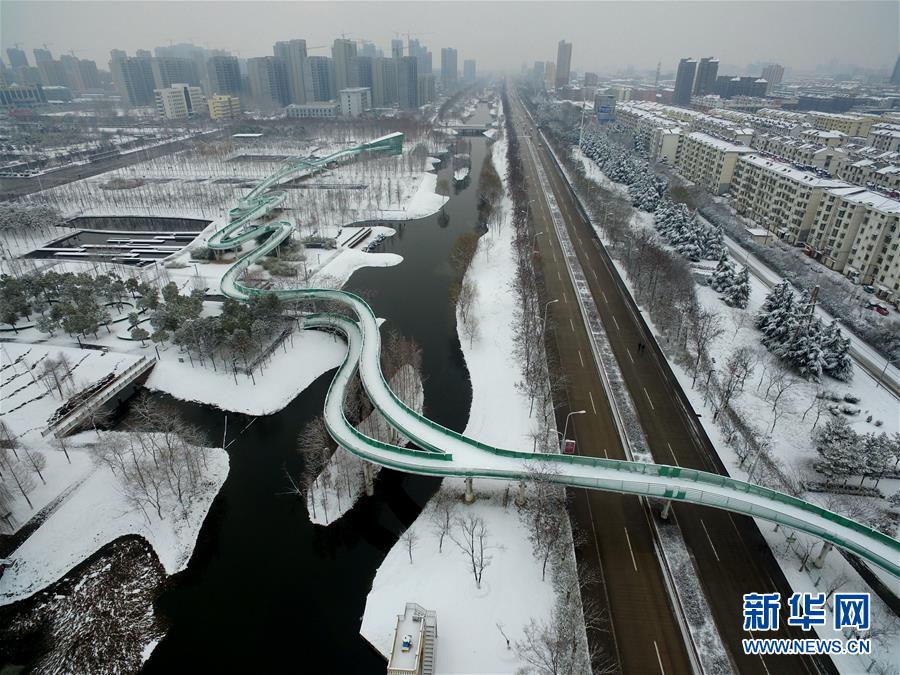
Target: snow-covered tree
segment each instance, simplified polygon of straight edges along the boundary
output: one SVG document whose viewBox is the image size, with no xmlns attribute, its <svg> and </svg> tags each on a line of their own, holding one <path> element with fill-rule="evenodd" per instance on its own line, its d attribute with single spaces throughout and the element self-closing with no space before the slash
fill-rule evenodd
<svg viewBox="0 0 900 675">
<path fill-rule="evenodd" d="M 852 359 L 849 354 L 850 340 L 846 338 L 836 321 L 832 321 L 822 332 L 823 371 L 828 375 L 842 381 L 851 381 L 853 373 Z"/>
<path fill-rule="evenodd" d="M 858 473 L 863 467 L 863 461 L 859 452 L 859 436 L 842 417 L 834 417 L 812 435 L 816 448 L 822 459 L 821 468 L 827 475 L 842 477 L 845 483 L 850 475 Z"/>
<path fill-rule="evenodd" d="M 821 334 L 822 330 L 821 323 L 818 319 L 813 319 L 799 326 L 794 338 L 783 349 L 785 358 L 804 378 L 819 381 L 821 376 L 824 359 L 821 344 Z"/>
<path fill-rule="evenodd" d="M 724 290 L 723 298 L 729 306 L 737 307 L 743 309 L 747 307 L 749 300 L 750 291 L 749 272 L 745 265 L 740 272 L 736 273 L 731 283 L 728 288 Z"/>
<path fill-rule="evenodd" d="M 733 283 L 735 276 L 733 267 L 726 252 L 723 250 L 719 257 L 717 265 L 710 279 L 710 287 L 714 290 L 720 292 L 726 291 Z"/>
</svg>

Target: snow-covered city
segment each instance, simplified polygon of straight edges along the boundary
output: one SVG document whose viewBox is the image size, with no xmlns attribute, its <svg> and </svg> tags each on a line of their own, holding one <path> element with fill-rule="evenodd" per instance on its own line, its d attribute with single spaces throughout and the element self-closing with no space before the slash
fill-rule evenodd
<svg viewBox="0 0 900 675">
<path fill-rule="evenodd" d="M 366 674 L 900 674 L 900 5 L 873 0 L 786 2 L 212 2 L 0 0 L 0 671 L 51 673 L 279 672 L 293 669 Z"/>
</svg>

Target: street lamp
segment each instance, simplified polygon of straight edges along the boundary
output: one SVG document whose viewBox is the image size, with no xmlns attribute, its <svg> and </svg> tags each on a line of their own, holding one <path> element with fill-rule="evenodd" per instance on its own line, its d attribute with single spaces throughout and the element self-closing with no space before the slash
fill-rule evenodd
<svg viewBox="0 0 900 675">
<path fill-rule="evenodd" d="M 560 446 L 560 452 L 563 453 L 563 446 L 565 442 L 566 438 L 568 424 L 570 416 L 581 414 L 585 414 L 587 410 L 580 410 L 571 412 L 567 415 L 565 421 L 563 434 Z"/>
<path fill-rule="evenodd" d="M 547 318 L 547 312 L 550 304 L 558 302 L 558 299 L 553 299 L 549 301 L 545 304 L 543 316 L 542 327 L 542 338 L 545 331 Z"/>
</svg>

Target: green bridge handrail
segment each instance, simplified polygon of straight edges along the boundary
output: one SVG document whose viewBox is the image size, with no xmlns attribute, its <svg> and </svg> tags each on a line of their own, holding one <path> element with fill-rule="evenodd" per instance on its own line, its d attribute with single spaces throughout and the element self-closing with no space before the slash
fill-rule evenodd
<svg viewBox="0 0 900 675">
<path fill-rule="evenodd" d="M 399 153 L 402 149 L 403 134 L 393 134 L 319 158 L 294 159 L 263 180 L 228 213 L 228 223 L 211 235 L 207 243 L 211 250 L 235 249 L 262 235 L 269 234 L 268 239 L 235 262 L 222 277 L 222 294 L 241 301 L 270 292 L 285 300 L 335 301 L 355 312 L 358 323 L 339 315 L 318 313 L 305 316 L 306 327 L 335 329 L 360 345 L 355 359 L 350 350 L 328 388 L 325 408 L 334 407 L 334 416 L 325 415 L 326 426 L 337 443 L 367 460 L 407 472 L 441 476 L 476 476 L 515 480 L 528 479 L 526 467 L 538 461 L 559 467 L 558 483 L 698 503 L 782 523 L 818 536 L 861 556 L 900 577 L 900 541 L 827 509 L 784 493 L 717 474 L 667 465 L 582 456 L 537 454 L 500 448 L 472 439 L 431 420 L 406 405 L 390 388 L 379 365 L 380 337 L 374 312 L 364 299 L 349 292 L 327 289 L 299 288 L 266 290 L 245 285 L 238 279 L 244 270 L 290 237 L 294 227 L 287 221 L 252 224 L 285 200 L 285 193 L 270 188 L 298 171 L 319 172 L 335 161 L 368 153 Z M 370 345 L 378 375 L 376 383 L 361 379 L 375 407 L 393 428 L 418 446 L 422 450 L 397 446 L 370 438 L 348 423 L 342 405 L 346 385 L 334 385 L 345 382 L 356 372 L 366 347 Z M 522 463 L 518 469 L 495 469 L 488 466 L 467 467 L 442 447 L 451 440 L 501 459 Z M 869 542 L 888 548 L 892 559 L 820 525 L 779 511 L 776 506 L 790 507 L 861 535 Z M 405 419 L 400 419 L 379 405 L 372 389 L 388 396 Z M 446 443 L 426 438 L 415 429 L 420 424 L 436 432 Z M 565 472 L 567 467 L 588 469 L 597 473 L 595 478 Z M 749 496 L 773 502 L 773 507 L 753 503 Z M 735 493 L 729 496 L 708 491 L 710 487 Z M 634 477 L 647 477 L 649 482 L 634 483 Z M 602 472 L 616 472 L 604 477 Z"/>
</svg>

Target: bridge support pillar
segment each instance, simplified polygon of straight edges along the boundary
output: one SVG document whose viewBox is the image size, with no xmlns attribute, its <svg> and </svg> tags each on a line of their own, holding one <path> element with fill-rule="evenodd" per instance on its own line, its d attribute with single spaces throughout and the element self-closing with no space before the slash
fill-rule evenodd
<svg viewBox="0 0 900 675">
<path fill-rule="evenodd" d="M 814 566 L 820 569 L 823 567 L 825 559 L 828 553 L 832 550 L 833 546 L 830 542 L 824 541 L 821 549 L 819 554 L 814 562 Z"/>
<path fill-rule="evenodd" d="M 526 486 L 524 481 L 520 481 L 518 484 L 517 495 L 516 493 L 515 504 L 516 506 L 521 507 L 525 505 L 526 501 Z"/>
<path fill-rule="evenodd" d="M 475 496 L 473 488 L 473 477 L 465 477 L 465 494 L 464 499 L 466 504 L 472 504 L 475 500 Z"/>
<path fill-rule="evenodd" d="M 374 495 L 374 474 L 372 464 L 363 460 L 363 469 L 366 495 L 370 497 Z"/>
<path fill-rule="evenodd" d="M 669 515 L 671 508 L 672 503 L 671 500 L 667 500 L 664 505 L 661 511 L 660 517 L 664 520 L 668 520 Z"/>
</svg>

